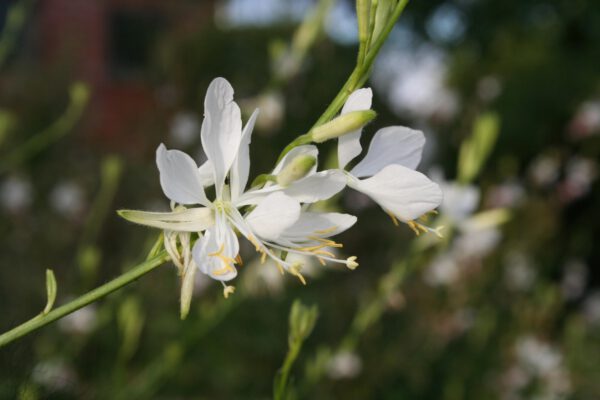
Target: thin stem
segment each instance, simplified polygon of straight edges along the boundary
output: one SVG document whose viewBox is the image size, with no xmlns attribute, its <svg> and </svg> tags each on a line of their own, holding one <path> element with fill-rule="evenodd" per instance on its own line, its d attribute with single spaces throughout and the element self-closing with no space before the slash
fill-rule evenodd
<svg viewBox="0 0 600 400">
<path fill-rule="evenodd" d="M 274 398 L 276 400 L 283 400 L 286 393 L 287 384 L 292 367 L 295 361 L 299 354 L 300 350 L 302 346 L 302 342 L 294 344 L 289 350 L 287 354 L 280 372 L 280 378 L 275 389 Z"/>
<path fill-rule="evenodd" d="M 401 0 L 394 9 L 391 16 L 379 35 L 372 44 L 372 47 L 368 49 L 362 63 L 356 66 L 336 96 L 323 113 L 317 120 L 311 129 L 313 129 L 327 122 L 335 117 L 339 112 L 350 95 L 353 92 L 364 84 L 369 77 L 371 72 L 371 68 L 378 54 L 398 19 L 404 10 L 409 0 Z M 289 144 L 288 144 L 277 159 L 281 160 L 285 154 L 298 145 L 307 143 L 298 143 L 297 138 Z"/>
<path fill-rule="evenodd" d="M 153 270 L 167 261 L 169 257 L 165 251 L 162 251 L 154 257 L 134 267 L 120 276 L 109 282 L 55 309 L 44 315 L 39 315 L 5 333 L 0 336 L 0 348 L 48 324 L 90 304 L 104 297 L 130 283 Z"/>
</svg>

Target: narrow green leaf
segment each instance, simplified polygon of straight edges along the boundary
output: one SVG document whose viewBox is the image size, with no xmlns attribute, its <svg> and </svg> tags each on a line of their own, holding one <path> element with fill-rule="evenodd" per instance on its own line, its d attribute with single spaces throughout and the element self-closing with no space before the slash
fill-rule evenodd
<svg viewBox="0 0 600 400">
<path fill-rule="evenodd" d="M 49 313 L 53 307 L 56 298 L 57 292 L 57 286 L 56 279 L 54 273 L 51 269 L 46 269 L 46 282 L 47 298 L 47 302 L 42 314 L 45 315 Z"/>
</svg>

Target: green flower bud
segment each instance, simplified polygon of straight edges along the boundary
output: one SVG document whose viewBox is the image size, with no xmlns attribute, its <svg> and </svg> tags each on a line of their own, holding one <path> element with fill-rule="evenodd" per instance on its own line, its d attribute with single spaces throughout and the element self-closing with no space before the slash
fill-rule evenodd
<svg viewBox="0 0 600 400">
<path fill-rule="evenodd" d="M 302 178 L 315 166 L 317 161 L 315 157 L 310 155 L 299 155 L 292 160 L 289 164 L 284 167 L 280 173 L 276 176 L 276 182 L 281 186 L 285 187 L 293 182 L 298 180 Z"/>
<path fill-rule="evenodd" d="M 313 142 L 321 143 L 331 139 L 336 138 L 361 128 L 376 117 L 376 112 L 372 110 L 364 110 L 351 112 L 341 115 L 330 121 L 311 130 L 310 135 Z"/>
</svg>

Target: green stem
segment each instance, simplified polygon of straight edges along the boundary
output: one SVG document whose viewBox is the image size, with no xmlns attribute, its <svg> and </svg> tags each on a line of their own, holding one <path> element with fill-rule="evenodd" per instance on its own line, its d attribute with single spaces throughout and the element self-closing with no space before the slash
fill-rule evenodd
<svg viewBox="0 0 600 400">
<path fill-rule="evenodd" d="M 299 354 L 300 350 L 302 346 L 302 342 L 294 344 L 289 350 L 284 361 L 284 363 L 280 371 L 281 378 L 278 380 L 274 395 L 274 400 L 283 400 L 286 393 L 287 384 L 292 367 L 295 361 Z"/>
<path fill-rule="evenodd" d="M 44 315 L 39 315 L 5 333 L 0 336 L 0 348 L 40 328 L 106 296 L 113 292 L 134 281 L 158 267 L 168 260 L 167 252 L 163 251 L 154 257 L 134 267 L 120 276 L 109 282 L 55 309 Z"/>
<path fill-rule="evenodd" d="M 311 129 L 313 129 L 333 119 L 339 112 L 352 92 L 361 87 L 369 77 L 371 72 L 371 68 L 378 54 L 398 19 L 404 10 L 409 0 L 401 0 L 395 7 L 391 16 L 379 35 L 368 50 L 363 62 L 356 66 L 341 89 L 327 108 L 314 124 Z M 285 154 L 295 147 L 301 144 L 306 144 L 306 137 L 308 133 L 297 138 L 285 147 L 278 159 L 278 161 L 282 159 Z M 304 139 L 299 141 L 300 137 Z"/>
</svg>

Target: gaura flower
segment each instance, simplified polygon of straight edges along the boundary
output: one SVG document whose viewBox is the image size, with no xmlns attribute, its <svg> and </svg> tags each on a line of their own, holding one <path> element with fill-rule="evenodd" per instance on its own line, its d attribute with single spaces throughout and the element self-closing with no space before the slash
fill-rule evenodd
<svg viewBox="0 0 600 400">
<path fill-rule="evenodd" d="M 216 78 L 209 86 L 205 100 L 205 112 L 201 132 L 201 141 L 208 160 L 199 167 L 189 155 L 177 150 L 168 150 L 161 144 L 156 151 L 156 161 L 160 174 L 160 181 L 163 192 L 171 201 L 172 211 L 162 213 L 126 210 L 119 211 L 120 215 L 133 222 L 165 230 L 165 248 L 182 274 L 182 316 L 185 286 L 191 288 L 195 269 L 223 283 L 225 298 L 235 289 L 224 284 L 237 276 L 237 265 L 241 265 L 237 232 L 247 238 L 261 255 L 262 261 L 271 258 L 281 270 L 294 274 L 304 283 L 299 264 L 287 262 L 284 254 L 291 253 L 313 255 L 323 263 L 327 261 L 342 263 L 353 269 L 358 265 L 353 256 L 345 260 L 338 260 L 329 249 L 342 246 L 329 238 L 347 229 L 357 221 L 355 216 L 337 213 L 314 213 L 301 210 L 301 203 L 311 203 L 331 197 L 345 187 L 345 177 L 338 171 L 316 172 L 316 164 L 312 167 L 309 175 L 284 186 L 275 185 L 262 189 L 245 191 L 250 168 L 249 149 L 253 127 L 258 114 L 256 109 L 242 130 L 240 109 L 233 100 L 233 88 L 224 78 Z M 316 154 L 314 146 L 303 146 L 280 161 L 274 172 L 280 171 L 299 154 Z M 214 200 L 207 199 L 205 187 L 215 186 Z M 198 238 L 189 253 L 192 234 L 197 234 Z"/>
<path fill-rule="evenodd" d="M 362 128 L 338 138 L 338 166 L 346 174 L 348 186 L 367 195 L 382 207 L 391 217 L 396 225 L 399 220 L 408 224 L 418 236 L 421 232 L 432 232 L 438 235 L 440 228 L 434 229 L 426 226 L 416 220 L 431 212 L 441 204 L 443 196 L 440 187 L 420 172 L 414 171 L 421 159 L 425 139 L 422 132 L 399 126 L 391 126 L 378 130 L 371 141 L 366 156 L 348 172 L 345 167 L 363 151 L 360 142 Z M 342 110 L 342 114 L 360 110 L 371 109 L 372 93 L 370 88 L 356 90 L 350 95 Z"/>
</svg>

